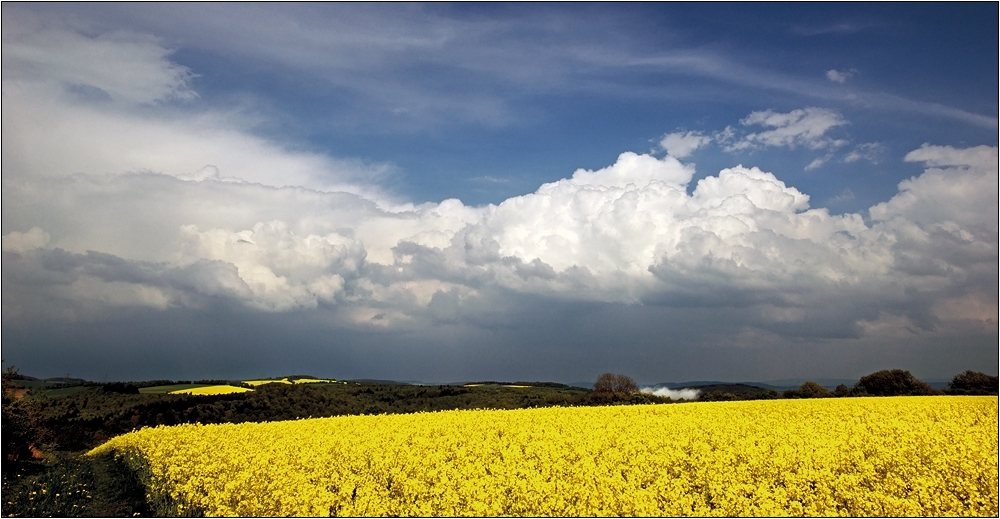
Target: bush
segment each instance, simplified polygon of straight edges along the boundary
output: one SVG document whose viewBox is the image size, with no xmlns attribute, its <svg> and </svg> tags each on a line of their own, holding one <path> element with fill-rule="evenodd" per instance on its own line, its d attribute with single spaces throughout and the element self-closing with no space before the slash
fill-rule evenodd
<svg viewBox="0 0 1000 519">
<path fill-rule="evenodd" d="M 827 398 L 835 396 L 829 390 L 815 382 L 809 381 L 802 384 L 798 389 L 788 390 L 783 393 L 783 398 Z"/>
<path fill-rule="evenodd" d="M 114 382 L 112 383 L 104 384 L 101 389 L 105 392 L 124 394 L 140 394 L 139 389 L 136 385 L 122 382 Z"/>
<path fill-rule="evenodd" d="M 20 404 L 16 395 L 17 387 L 11 382 L 19 379 L 19 374 L 15 367 L 10 367 L 3 373 L 2 384 L 2 404 L 3 450 L 2 454 L 3 468 L 5 475 L 11 467 L 10 462 L 17 462 L 32 458 L 32 447 L 38 435 L 26 410 Z"/>
<path fill-rule="evenodd" d="M 731 401 L 744 400 L 733 393 L 724 391 L 710 391 L 701 394 L 698 398 L 699 401 Z"/>
<path fill-rule="evenodd" d="M 908 396 L 942 394 L 940 392 L 932 388 L 927 384 L 913 376 L 909 371 L 895 369 L 893 370 L 882 370 L 862 377 L 852 390 L 852 394 L 858 396 Z"/>
<path fill-rule="evenodd" d="M 619 374 L 606 373 L 599 376 L 594 386 L 595 392 L 606 393 L 606 392 L 615 393 L 633 393 L 638 391 L 638 387 L 634 380 L 627 376 Z"/>
<path fill-rule="evenodd" d="M 832 396 L 838 397 L 842 397 L 849 396 L 851 390 L 847 386 L 843 384 L 839 384 L 835 389 Z"/>
<path fill-rule="evenodd" d="M 994 376 L 990 376 L 983 373 L 969 370 L 955 376 L 948 385 L 948 393 L 962 395 L 994 395 L 998 394 L 998 377 Z"/>
</svg>

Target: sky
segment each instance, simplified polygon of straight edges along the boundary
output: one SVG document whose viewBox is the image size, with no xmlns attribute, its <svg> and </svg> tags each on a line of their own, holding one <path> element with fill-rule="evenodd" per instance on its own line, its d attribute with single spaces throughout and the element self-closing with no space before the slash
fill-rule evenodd
<svg viewBox="0 0 1000 519">
<path fill-rule="evenodd" d="M 967 369 L 998 374 L 998 8 L 996 3 L 624 4 L 2 3 L 2 352 L 4 365 L 38 377 L 69 376 L 100 380 L 237 378 L 305 374 L 327 377 L 436 381 L 496 380 L 591 381 L 604 372 L 624 373 L 645 384 L 691 380 L 760 381 L 794 378 L 856 378 L 881 369 L 906 369 L 924 379 L 947 379 Z"/>
</svg>

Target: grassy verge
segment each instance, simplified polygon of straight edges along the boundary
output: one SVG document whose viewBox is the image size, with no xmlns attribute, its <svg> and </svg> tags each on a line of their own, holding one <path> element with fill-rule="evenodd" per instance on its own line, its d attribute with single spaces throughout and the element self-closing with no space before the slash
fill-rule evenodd
<svg viewBox="0 0 1000 519">
<path fill-rule="evenodd" d="M 4 517 L 135 517 L 151 515 L 146 499 L 145 490 L 132 471 L 111 455 L 88 457 L 78 453 L 60 453 L 45 461 L 32 461 L 15 463 L 5 462 L 2 489 L 3 500 L 2 512 Z"/>
</svg>

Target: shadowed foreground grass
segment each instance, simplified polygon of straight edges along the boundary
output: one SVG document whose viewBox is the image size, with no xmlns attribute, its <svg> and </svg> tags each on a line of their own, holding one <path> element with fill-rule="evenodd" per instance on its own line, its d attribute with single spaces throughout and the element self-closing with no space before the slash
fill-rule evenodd
<svg viewBox="0 0 1000 519">
<path fill-rule="evenodd" d="M 151 515 L 146 499 L 145 490 L 132 471 L 111 455 L 87 457 L 76 454 L 60 453 L 53 456 L 53 460 L 12 463 L 5 461 L 2 491 L 3 498 L 2 511 L 4 517 L 134 517 Z"/>
</svg>

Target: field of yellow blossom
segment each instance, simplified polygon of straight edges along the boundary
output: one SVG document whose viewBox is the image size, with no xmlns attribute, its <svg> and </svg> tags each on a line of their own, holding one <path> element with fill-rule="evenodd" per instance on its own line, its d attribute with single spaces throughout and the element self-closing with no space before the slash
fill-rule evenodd
<svg viewBox="0 0 1000 519">
<path fill-rule="evenodd" d="M 209 386 L 199 387 L 170 391 L 170 394 L 212 395 L 237 393 L 253 391 L 250 389 L 228 385 L 213 385 Z"/>
<path fill-rule="evenodd" d="M 998 397 L 936 396 L 687 403 L 662 405 L 461 411 L 400 415 L 354 416 L 252 424 L 186 425 L 145 429 L 112 439 L 91 453 L 114 451 L 139 473 L 160 513 L 235 516 L 339 515 L 356 516 L 587 516 L 762 516 L 785 515 L 834 516 L 998 516 Z"/>
</svg>

